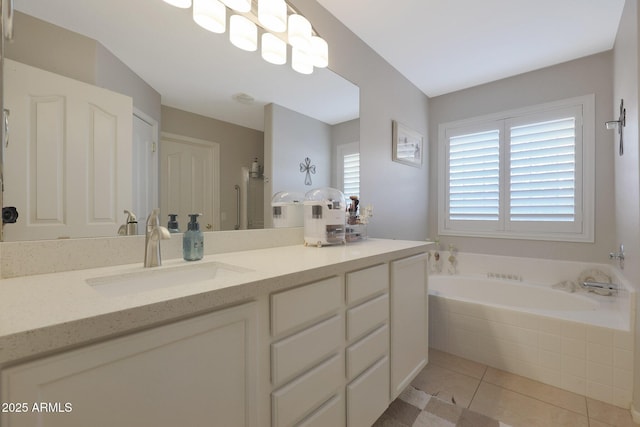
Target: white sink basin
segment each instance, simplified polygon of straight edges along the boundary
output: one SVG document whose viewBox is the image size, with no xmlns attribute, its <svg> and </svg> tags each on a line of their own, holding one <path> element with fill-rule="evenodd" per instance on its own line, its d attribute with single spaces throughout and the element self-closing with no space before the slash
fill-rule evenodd
<svg viewBox="0 0 640 427">
<path fill-rule="evenodd" d="M 251 270 L 218 262 L 204 262 L 170 267 L 151 268 L 129 273 L 97 277 L 86 279 L 86 283 L 101 294 L 109 296 L 122 296 L 146 291 L 155 290 L 205 281 L 223 281 L 240 274 L 251 271 Z"/>
</svg>

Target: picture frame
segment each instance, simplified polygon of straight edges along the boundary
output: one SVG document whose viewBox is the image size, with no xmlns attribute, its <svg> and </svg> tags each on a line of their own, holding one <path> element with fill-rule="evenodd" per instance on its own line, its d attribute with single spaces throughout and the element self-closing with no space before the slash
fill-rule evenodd
<svg viewBox="0 0 640 427">
<path fill-rule="evenodd" d="M 418 132 L 395 120 L 392 120 L 392 160 L 396 162 L 415 167 L 422 168 L 422 160 L 424 156 L 423 135 Z"/>
</svg>

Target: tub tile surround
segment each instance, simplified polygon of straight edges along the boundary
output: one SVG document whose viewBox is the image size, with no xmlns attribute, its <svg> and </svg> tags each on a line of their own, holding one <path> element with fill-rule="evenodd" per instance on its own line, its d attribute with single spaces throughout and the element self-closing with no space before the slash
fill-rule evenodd
<svg viewBox="0 0 640 427">
<path fill-rule="evenodd" d="M 630 408 L 633 385 L 633 333 L 635 300 L 632 289 L 611 266 L 581 263 L 459 253 L 459 275 L 486 277 L 488 271 L 522 276 L 527 283 L 551 285 L 563 280 L 575 280 L 584 269 L 597 268 L 610 275 L 615 283 L 621 284 L 624 288 L 616 297 L 592 296 L 602 303 L 615 303 L 620 313 L 630 313 L 630 318 L 625 320 L 626 327 L 618 329 L 580 323 L 499 307 L 495 307 L 430 295 L 429 309 L 430 346 L 437 349 L 575 393 L 624 408 Z"/>
<path fill-rule="evenodd" d="M 0 242 L 0 277 L 4 279 L 31 275 L 88 269 L 143 262 L 145 236 L 122 236 L 91 238 L 12 242 Z M 205 255 L 301 244 L 303 240 L 303 227 L 295 228 L 277 228 L 257 230 L 245 230 L 209 232 L 205 233 L 204 251 Z M 171 234 L 171 239 L 162 241 L 161 246 L 163 260 L 182 259 L 182 233 Z"/>
</svg>

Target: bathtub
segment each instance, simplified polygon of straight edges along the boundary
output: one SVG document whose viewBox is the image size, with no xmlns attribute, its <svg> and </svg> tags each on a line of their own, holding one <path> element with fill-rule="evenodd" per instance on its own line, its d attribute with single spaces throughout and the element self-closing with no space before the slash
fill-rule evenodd
<svg viewBox="0 0 640 427">
<path fill-rule="evenodd" d="M 618 296 L 606 297 L 580 291 L 572 293 L 551 288 L 553 281 L 542 283 L 488 277 L 484 274 L 430 274 L 428 279 L 429 293 L 429 339 L 430 347 L 580 394 L 622 407 L 628 408 L 632 399 L 633 357 L 633 325 L 635 300 L 626 284 Z M 536 265 L 544 270 L 544 265 Z"/>
</svg>

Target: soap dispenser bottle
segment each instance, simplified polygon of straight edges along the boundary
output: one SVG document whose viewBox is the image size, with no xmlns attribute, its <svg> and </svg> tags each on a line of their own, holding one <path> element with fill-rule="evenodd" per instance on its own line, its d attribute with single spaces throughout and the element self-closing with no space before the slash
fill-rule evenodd
<svg viewBox="0 0 640 427">
<path fill-rule="evenodd" d="M 187 231 L 183 234 L 183 258 L 187 261 L 192 261 L 201 260 L 203 257 L 203 234 L 197 221 L 197 218 L 202 214 L 189 214 L 190 220 Z"/>
<path fill-rule="evenodd" d="M 177 221 L 177 214 L 169 214 L 169 219 L 167 227 L 170 233 L 179 233 L 179 225 Z"/>
</svg>

